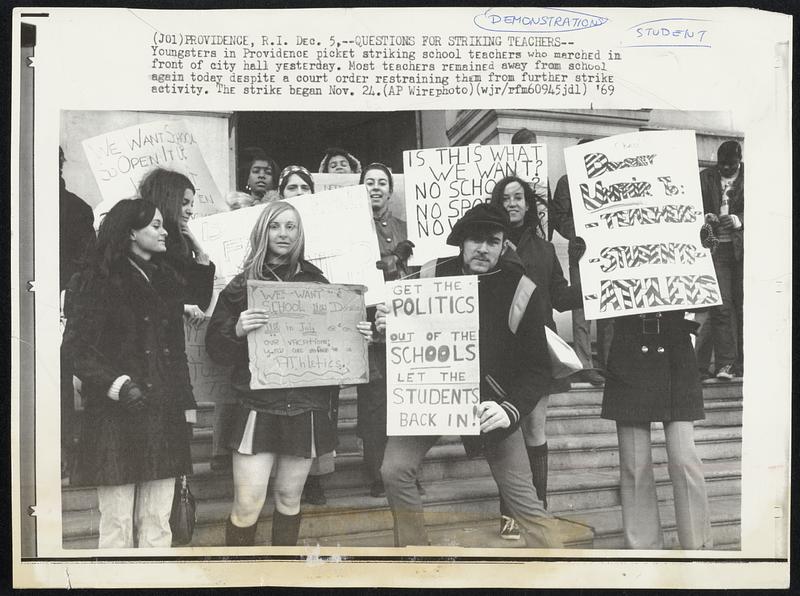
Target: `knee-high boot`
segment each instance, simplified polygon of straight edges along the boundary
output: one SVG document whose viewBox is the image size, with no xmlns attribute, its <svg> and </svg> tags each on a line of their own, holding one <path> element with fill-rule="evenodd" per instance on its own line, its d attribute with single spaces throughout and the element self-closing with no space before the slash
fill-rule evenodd
<svg viewBox="0 0 800 596">
<path fill-rule="evenodd" d="M 253 546 L 255 541 L 255 536 L 258 524 L 256 523 L 248 527 L 239 527 L 234 525 L 229 517 L 226 524 L 225 541 L 226 546 Z"/>
<path fill-rule="evenodd" d="M 527 446 L 527 452 L 533 479 L 533 484 L 539 498 L 543 503 L 544 508 L 548 509 L 547 496 L 548 464 L 548 444 L 546 443 L 536 446 Z"/>
<path fill-rule="evenodd" d="M 294 515 L 287 515 L 283 514 L 276 509 L 273 513 L 272 522 L 272 546 L 296 546 L 298 539 L 299 531 L 301 520 L 301 512 Z"/>
</svg>

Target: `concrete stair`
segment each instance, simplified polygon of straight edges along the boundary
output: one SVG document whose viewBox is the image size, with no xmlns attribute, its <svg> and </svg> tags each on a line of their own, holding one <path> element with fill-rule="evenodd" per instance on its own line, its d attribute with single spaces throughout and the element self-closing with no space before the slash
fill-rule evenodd
<svg viewBox="0 0 800 596">
<path fill-rule="evenodd" d="M 574 548 L 623 548 L 618 482 L 618 450 L 614 422 L 599 419 L 602 389 L 578 383 L 568 392 L 551 396 L 548 411 L 548 440 L 550 451 L 549 508 L 558 519 L 566 546 Z M 421 479 L 425 489 L 426 520 L 432 544 L 469 547 L 523 547 L 524 541 L 500 540 L 497 489 L 484 459 L 467 459 L 458 437 L 443 437 L 423 462 Z M 351 388 L 343 391 L 340 400 L 339 442 L 335 473 L 325 479 L 327 505 L 319 507 L 305 505 L 300 542 L 328 546 L 392 546 L 392 517 L 385 498 L 371 498 L 362 472 L 355 434 L 355 390 Z M 696 442 L 704 464 L 711 509 L 715 548 L 736 549 L 739 544 L 741 474 L 740 465 L 742 405 L 741 382 L 704 382 L 707 419 L 696 424 Z M 191 486 L 198 503 L 198 522 L 192 546 L 216 546 L 224 544 L 224 524 L 231 507 L 232 487 L 230 472 L 212 472 L 208 463 L 211 452 L 213 404 L 201 404 L 192 447 L 194 470 Z M 64 548 L 96 548 L 98 515 L 95 489 L 66 488 L 62 492 Z M 671 485 L 668 478 L 663 433 L 660 424 L 653 424 L 653 454 L 666 547 L 677 546 Z M 269 542 L 272 505 L 270 497 L 262 512 L 257 539 L 262 545 Z"/>
</svg>

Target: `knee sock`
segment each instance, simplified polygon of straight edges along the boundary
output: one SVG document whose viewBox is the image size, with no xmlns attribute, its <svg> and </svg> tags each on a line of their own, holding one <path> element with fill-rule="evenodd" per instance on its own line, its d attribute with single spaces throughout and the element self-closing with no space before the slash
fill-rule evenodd
<svg viewBox="0 0 800 596">
<path fill-rule="evenodd" d="M 548 506 L 547 501 L 548 458 L 548 444 L 546 443 L 536 446 L 526 446 L 535 489 L 539 498 L 543 503 L 545 510 Z"/>
<path fill-rule="evenodd" d="M 298 539 L 299 531 L 301 520 L 301 512 L 294 515 L 287 515 L 283 514 L 276 509 L 273 513 L 272 524 L 272 546 L 296 546 Z"/>
<path fill-rule="evenodd" d="M 255 541 L 255 536 L 257 527 L 257 523 L 254 524 L 248 527 L 239 527 L 234 525 L 229 517 L 226 524 L 225 541 L 226 546 L 253 546 Z"/>
</svg>

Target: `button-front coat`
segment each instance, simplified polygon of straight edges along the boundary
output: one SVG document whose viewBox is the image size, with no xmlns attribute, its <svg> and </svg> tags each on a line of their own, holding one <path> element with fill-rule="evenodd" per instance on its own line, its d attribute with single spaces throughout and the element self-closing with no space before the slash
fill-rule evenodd
<svg viewBox="0 0 800 596">
<path fill-rule="evenodd" d="M 107 277 L 92 273 L 78 274 L 71 280 L 68 319 L 63 342 L 74 362 L 75 375 L 82 381 L 82 391 L 86 406 L 82 436 L 71 481 L 73 485 L 120 485 L 173 477 L 191 472 L 190 440 L 191 428 L 185 421 L 184 411 L 195 408 L 184 345 L 182 310 L 185 287 L 171 268 L 166 265 L 148 268 L 150 280 L 131 262 L 126 262 L 119 272 Z M 132 413 L 107 395 L 113 382 L 123 375 L 128 375 L 147 395 L 147 405 L 143 413 Z"/>
</svg>

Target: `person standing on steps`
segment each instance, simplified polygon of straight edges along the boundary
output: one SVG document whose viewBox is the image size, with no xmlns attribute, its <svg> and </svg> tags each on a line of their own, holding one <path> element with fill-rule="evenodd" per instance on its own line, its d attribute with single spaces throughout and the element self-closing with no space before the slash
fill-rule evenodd
<svg viewBox="0 0 800 596">
<path fill-rule="evenodd" d="M 509 214 L 510 225 L 506 242 L 508 250 L 503 257 L 506 262 L 521 262 L 525 273 L 536 285 L 546 302 L 547 326 L 556 332 L 552 312 L 553 306 L 560 312 L 582 307 L 581 290 L 579 286 L 570 286 L 564 276 L 553 245 L 539 236 L 534 229 L 539 220 L 535 210 L 537 203 L 536 196 L 530 185 L 518 177 L 510 176 L 497 181 L 489 203 L 505 210 Z M 547 405 L 550 394 L 569 391 L 570 385 L 568 378 L 552 380 L 548 394 L 541 397 L 531 412 L 520 420 L 535 489 L 539 498 L 547 510 L 548 449 L 546 430 Z M 511 515 L 505 503 L 501 498 L 501 538 L 515 540 L 521 537 L 517 523 Z"/>
<path fill-rule="evenodd" d="M 237 174 L 237 190 L 251 195 L 252 199 L 251 204 L 258 204 L 267 203 L 278 199 L 277 189 L 279 168 L 275 160 L 268 156 L 264 150 L 259 147 L 247 147 L 240 152 L 238 161 Z"/>
<path fill-rule="evenodd" d="M 461 275 L 478 275 L 480 378 L 480 404 L 475 408 L 480 420 L 481 435 L 461 438 L 469 455 L 485 455 L 501 494 L 529 547 L 562 548 L 563 544 L 535 491 L 519 423 L 549 390 L 552 370 L 545 336 L 546 302 L 542 292 L 517 268 L 509 267 L 500 260 L 510 226 L 508 214 L 503 208 L 488 204 L 479 204 L 466 212 L 455 224 L 447 240 L 447 244 L 461 248 L 458 256 L 429 263 L 423 266 L 420 275 L 442 277 Z M 413 486 L 418 468 L 425 455 L 438 440 L 439 436 L 393 436 L 388 439 L 381 471 L 393 517 L 395 546 L 428 545 L 421 497 Z M 379 333 L 386 333 L 386 305 L 379 305 L 376 316 L 376 328 Z M 522 306 L 519 298 L 523 293 L 527 299 Z"/>
<path fill-rule="evenodd" d="M 575 229 L 568 178 L 565 173 L 557 182 L 550 207 L 549 220 L 552 228 L 569 242 L 568 249 L 570 283 L 575 286 L 580 286 L 580 273 L 578 261 L 585 248 Z M 605 379 L 593 366 L 591 343 L 591 327 L 582 308 L 572 310 L 572 325 L 574 349 L 585 369 L 578 373 L 575 378 L 597 386 L 603 385 Z M 608 351 L 613 335 L 613 323 L 611 319 L 596 320 L 598 361 L 600 369 L 605 367 Z M 578 144 L 589 143 L 593 139 L 581 139 Z"/>
</svg>

